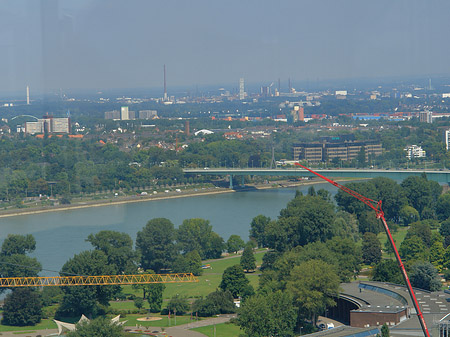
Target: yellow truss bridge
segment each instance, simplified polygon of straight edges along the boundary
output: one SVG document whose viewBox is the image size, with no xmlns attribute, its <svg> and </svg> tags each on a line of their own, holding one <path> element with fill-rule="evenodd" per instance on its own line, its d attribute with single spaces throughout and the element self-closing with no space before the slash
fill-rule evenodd
<svg viewBox="0 0 450 337">
<path fill-rule="evenodd" d="M 178 273 L 176 274 L 148 274 L 126 275 L 110 275 L 88 276 L 68 276 L 46 277 L 24 277 L 0 278 L 0 288 L 21 287 L 63 286 L 76 286 L 99 285 L 125 285 L 142 284 L 165 283 L 179 283 L 198 282 L 198 278 L 191 273 Z"/>
</svg>

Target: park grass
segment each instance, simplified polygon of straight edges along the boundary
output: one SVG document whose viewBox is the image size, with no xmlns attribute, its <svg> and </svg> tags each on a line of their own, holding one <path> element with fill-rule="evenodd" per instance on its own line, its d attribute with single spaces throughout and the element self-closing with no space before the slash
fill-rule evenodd
<svg viewBox="0 0 450 337">
<path fill-rule="evenodd" d="M 203 261 L 204 264 L 210 264 L 211 268 L 203 270 L 203 274 L 198 277 L 199 282 L 195 283 L 173 283 L 165 284 L 166 288 L 163 294 L 164 300 L 167 300 L 178 294 L 187 298 L 196 298 L 205 297 L 210 293 L 217 289 L 221 281 L 224 270 L 229 267 L 239 263 L 241 255 L 232 255 L 228 257 L 220 259 Z M 113 308 L 120 310 L 131 310 L 135 309 L 133 301 L 111 301 L 110 303 Z M 123 293 L 127 295 L 134 295 L 142 298 L 142 290 L 133 288 L 132 286 L 123 286 Z M 249 280 L 251 285 L 256 289 L 258 286 L 258 272 L 246 273 L 246 276 Z M 259 267 L 262 262 L 262 258 L 266 250 L 259 250 L 255 253 L 256 263 Z M 144 308 L 148 308 L 148 304 L 145 302 Z"/>
<path fill-rule="evenodd" d="M 405 238 L 409 227 L 399 227 L 399 229 L 394 233 L 391 232 L 393 238 L 397 247 L 397 249 L 399 249 L 401 244 Z M 387 236 L 385 232 L 383 231 L 378 234 L 378 238 L 380 241 L 382 245 L 383 254 L 382 257 L 385 258 L 392 258 L 393 256 L 392 254 L 390 255 L 386 253 L 385 244 L 387 241 Z"/>
<path fill-rule="evenodd" d="M 221 259 L 204 261 L 203 264 L 210 264 L 211 268 L 209 269 L 205 269 L 203 273 L 199 278 L 199 283 L 171 284 L 166 284 L 166 289 L 164 293 L 164 298 L 169 299 L 177 294 L 191 298 L 204 297 L 217 289 L 221 281 L 223 272 L 227 268 L 239 263 L 241 255 L 235 255 L 231 257 Z M 249 280 L 251 285 L 255 288 L 258 286 L 258 277 L 259 273 L 255 272 L 256 273 L 247 273 L 246 275 Z M 262 258 L 266 250 L 260 250 L 255 253 L 256 262 L 259 267 L 262 262 Z"/>
<path fill-rule="evenodd" d="M 149 327 L 168 327 L 185 324 L 192 322 L 190 315 L 180 316 L 176 316 L 176 325 L 175 323 L 175 319 L 173 315 L 171 316 L 170 321 L 167 315 L 151 314 L 150 317 L 158 317 L 162 318 L 161 320 L 145 322 L 146 321 L 139 321 L 136 319 L 146 317 L 146 314 L 128 314 L 125 318 L 121 318 L 121 321 L 127 321 L 124 326 L 134 326 L 138 325 L 146 328 Z"/>
<path fill-rule="evenodd" d="M 50 329 L 55 329 L 57 328 L 56 323 L 55 323 L 50 319 L 42 319 L 41 322 L 33 326 L 22 326 L 24 327 L 14 326 L 0 325 L 0 332 L 6 332 L 6 331 L 10 332 L 10 331 L 19 333 L 20 331 L 24 331 L 27 333 L 31 333 L 31 331 Z"/>
<path fill-rule="evenodd" d="M 234 337 L 238 336 L 243 333 L 239 326 L 229 323 L 221 323 L 223 324 L 219 324 L 215 325 L 216 330 L 216 334 L 214 336 L 214 326 L 212 325 L 198 328 L 190 329 L 192 330 L 203 334 L 209 337 L 219 336 L 222 337 Z"/>
</svg>

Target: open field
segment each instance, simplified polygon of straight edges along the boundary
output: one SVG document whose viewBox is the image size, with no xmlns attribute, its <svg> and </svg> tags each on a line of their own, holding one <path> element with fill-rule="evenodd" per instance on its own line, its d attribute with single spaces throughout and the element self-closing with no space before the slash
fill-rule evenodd
<svg viewBox="0 0 450 337">
<path fill-rule="evenodd" d="M 215 325 L 216 333 L 215 335 L 214 332 L 214 326 L 208 326 L 197 328 L 191 330 L 199 332 L 209 337 L 219 336 L 222 337 L 234 337 L 239 336 L 239 334 L 243 333 L 241 329 L 237 326 L 233 324 L 227 323 L 222 323 L 224 324 L 219 324 Z"/>
<path fill-rule="evenodd" d="M 235 264 L 239 264 L 241 255 L 233 255 L 220 259 L 203 261 L 204 264 L 210 264 L 211 268 L 209 269 L 205 269 L 203 273 L 199 278 L 199 283 L 181 283 L 167 284 L 163 296 L 165 303 L 176 294 L 190 298 L 195 298 L 204 297 L 217 289 L 221 281 L 224 270 L 229 267 Z M 136 310 L 133 301 L 111 301 L 110 303 L 111 307 L 120 310 Z M 123 292 L 128 295 L 132 294 L 139 297 L 143 297 L 142 290 L 136 289 L 131 286 L 123 286 Z M 257 288 L 258 284 L 258 278 L 259 272 L 245 274 L 254 288 Z M 262 258 L 266 250 L 260 250 L 255 253 L 256 262 L 259 267 L 262 262 Z M 144 308 L 148 308 L 148 302 L 144 301 Z"/>
</svg>

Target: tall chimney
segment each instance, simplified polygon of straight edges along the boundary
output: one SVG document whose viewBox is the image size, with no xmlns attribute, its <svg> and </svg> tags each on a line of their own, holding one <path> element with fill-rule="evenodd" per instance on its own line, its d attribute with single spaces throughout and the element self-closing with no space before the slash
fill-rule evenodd
<svg viewBox="0 0 450 337">
<path fill-rule="evenodd" d="M 31 104 L 30 103 L 30 95 L 29 86 L 27 86 L 26 89 L 26 94 L 27 98 L 26 96 L 27 105 Z"/>
<path fill-rule="evenodd" d="M 166 101 L 167 101 L 167 95 L 166 80 L 166 66 L 164 63 L 164 96 L 163 100 Z"/>
</svg>

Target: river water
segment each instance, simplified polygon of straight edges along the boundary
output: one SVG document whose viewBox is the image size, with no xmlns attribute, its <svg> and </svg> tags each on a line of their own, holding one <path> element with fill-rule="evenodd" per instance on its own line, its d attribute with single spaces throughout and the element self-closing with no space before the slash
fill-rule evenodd
<svg viewBox="0 0 450 337">
<path fill-rule="evenodd" d="M 309 185 L 290 188 L 259 190 L 161 200 L 62 211 L 12 217 L 0 218 L 0 238 L 1 242 L 9 234 L 32 234 L 36 240 L 36 249 L 32 256 L 36 257 L 42 264 L 44 270 L 41 276 L 57 276 L 50 271 L 59 271 L 64 263 L 74 255 L 93 247 L 85 239 L 92 233 L 96 233 L 102 230 L 112 230 L 128 233 L 134 241 L 136 237 L 136 233 L 141 230 L 150 219 L 160 217 L 169 218 L 178 227 L 185 218 L 203 218 L 209 220 L 213 230 L 223 237 L 225 241 L 233 234 L 239 235 L 247 242 L 251 221 L 254 217 L 260 214 L 274 218 L 278 217 L 280 211 L 295 195 L 297 189 L 306 194 Z M 315 189 L 325 188 L 334 195 L 336 191 L 335 187 L 329 184 L 316 184 Z"/>
</svg>

